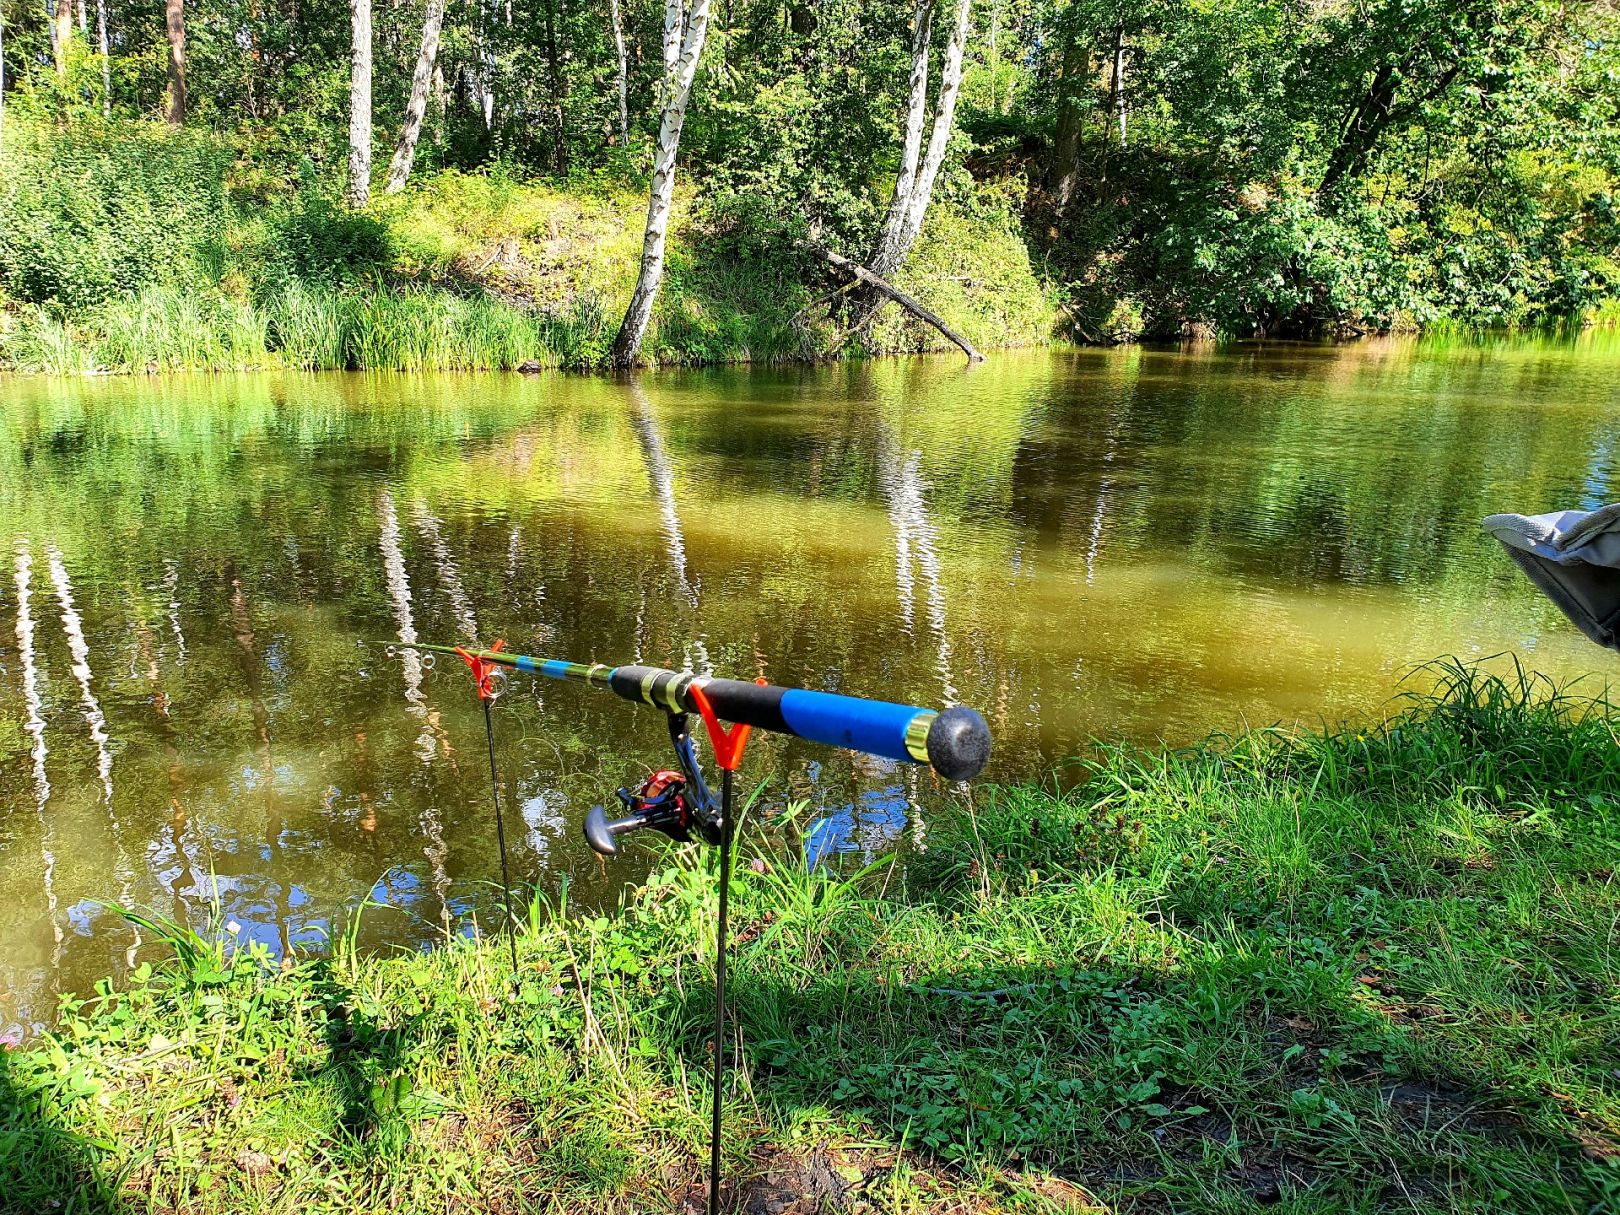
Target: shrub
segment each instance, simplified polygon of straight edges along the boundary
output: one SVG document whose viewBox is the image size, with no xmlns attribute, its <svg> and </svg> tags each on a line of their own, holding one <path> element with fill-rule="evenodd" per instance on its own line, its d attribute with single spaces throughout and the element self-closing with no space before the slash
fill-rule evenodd
<svg viewBox="0 0 1620 1215">
<path fill-rule="evenodd" d="M 106 125 L 84 120 L 60 132 L 29 123 L 8 123 L 5 159 L 0 171 L 0 288 L 17 301 L 81 310 L 151 284 L 199 282 L 209 259 L 217 259 L 226 220 L 225 177 L 230 158 L 226 144 L 208 135 L 143 124 Z"/>
</svg>

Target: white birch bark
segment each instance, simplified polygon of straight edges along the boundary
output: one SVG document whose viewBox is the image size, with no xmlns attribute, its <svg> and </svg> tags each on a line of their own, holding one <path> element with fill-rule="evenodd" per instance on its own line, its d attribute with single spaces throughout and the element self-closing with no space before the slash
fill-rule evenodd
<svg viewBox="0 0 1620 1215">
<path fill-rule="evenodd" d="M 661 87 L 667 89 L 677 65 L 686 21 L 686 7 L 690 0 L 666 0 L 662 40 L 664 75 Z M 667 104 L 667 96 L 660 95 L 660 105 Z"/>
<path fill-rule="evenodd" d="M 877 247 L 870 259 L 870 268 L 881 277 L 890 277 L 899 269 L 922 227 L 931 198 L 932 188 L 947 151 L 954 124 L 954 112 L 961 89 L 965 48 L 970 25 L 971 0 L 956 0 L 955 20 L 944 57 L 926 153 L 921 151 L 921 136 L 928 117 L 927 82 L 934 0 L 918 5 L 913 50 L 913 59 L 901 167 Z"/>
<path fill-rule="evenodd" d="M 368 203 L 370 195 L 372 121 L 372 17 L 371 0 L 350 0 L 352 37 L 349 143 L 347 198 L 351 206 L 362 207 Z"/>
<path fill-rule="evenodd" d="M 1125 83 L 1126 47 L 1124 30 L 1121 26 L 1116 38 L 1113 71 L 1112 101 L 1119 132 L 1120 147 L 1123 151 L 1126 147 L 1126 133 L 1127 129 Z"/>
<path fill-rule="evenodd" d="M 624 35 L 619 0 L 609 0 L 611 23 L 617 59 L 617 91 L 620 143 L 622 147 L 629 147 L 628 92 L 628 57 Z"/>
<path fill-rule="evenodd" d="M 104 118 L 111 118 L 111 88 L 110 47 L 108 25 L 107 0 L 97 0 L 98 44 L 102 62 L 101 67 L 103 87 L 103 101 L 102 110 Z M 1 89 L 4 81 L 0 81 Z"/>
<path fill-rule="evenodd" d="M 945 157 L 954 127 L 954 114 L 963 77 L 963 61 L 970 22 L 971 0 L 958 0 L 956 20 L 945 54 L 930 141 L 918 171 L 907 207 L 900 254 L 902 261 L 920 231 L 930 202 L 933 185 Z"/>
<path fill-rule="evenodd" d="M 661 123 L 656 147 L 640 271 L 637 283 L 610 355 L 612 364 L 619 367 L 633 366 L 638 356 L 662 277 L 668 226 L 674 189 L 676 157 L 687 106 L 707 33 L 710 0 L 667 0 L 664 36 L 665 72 Z"/>
<path fill-rule="evenodd" d="M 391 194 L 404 190 L 411 172 L 436 66 L 446 0 L 428 0 L 418 58 L 415 68 L 399 141 L 392 159 L 384 192 Z"/>
<path fill-rule="evenodd" d="M 901 160 L 894 189 L 875 252 L 870 259 L 872 269 L 882 277 L 892 275 L 902 255 L 899 250 L 907 203 L 914 189 L 928 107 L 927 94 L 934 0 L 921 0 L 915 12 L 912 58 Z"/>
<path fill-rule="evenodd" d="M 486 18 L 486 7 L 483 0 L 479 0 L 474 40 L 479 64 L 474 70 L 475 81 L 479 98 L 480 112 L 487 130 L 492 130 L 495 105 L 494 82 L 495 78 L 496 56 L 488 34 L 488 22 Z"/>
</svg>

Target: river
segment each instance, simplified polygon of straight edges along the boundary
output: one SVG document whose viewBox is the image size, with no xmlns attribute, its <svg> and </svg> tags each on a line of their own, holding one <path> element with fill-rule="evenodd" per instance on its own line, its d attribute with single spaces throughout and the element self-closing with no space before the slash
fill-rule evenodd
<svg viewBox="0 0 1620 1215">
<path fill-rule="evenodd" d="M 988 780 L 1040 779 L 1095 738 L 1183 743 L 1215 730 L 1378 713 L 1425 659 L 1516 654 L 1532 668 L 1599 692 L 1615 666 L 1543 603 L 1477 527 L 1487 512 L 1594 506 L 1620 496 L 1620 334 L 1576 338 L 1007 353 L 975 368 L 944 358 L 785 369 L 729 369 L 614 377 L 337 375 L 0 381 L 0 1036 L 27 1033 L 52 1017 L 57 999 L 142 956 L 119 903 L 204 926 L 212 918 L 274 951 L 322 947 L 342 915 L 369 898 L 362 935 L 370 945 L 418 944 L 494 922 L 496 860 L 481 716 L 459 663 L 421 666 L 366 639 L 495 640 L 528 654 L 611 663 L 639 661 L 932 705 L 958 701 L 982 708 L 996 736 Z M 667 759 L 660 720 L 598 691 L 515 678 L 494 713 L 516 875 L 548 894 L 609 906 L 648 853 L 602 866 L 578 831 L 585 809 Z M 814 857 L 926 847 L 928 823 L 956 795 L 926 772 L 757 737 L 744 773 L 769 782 L 766 805 L 806 800 L 804 849 Z"/>
</svg>

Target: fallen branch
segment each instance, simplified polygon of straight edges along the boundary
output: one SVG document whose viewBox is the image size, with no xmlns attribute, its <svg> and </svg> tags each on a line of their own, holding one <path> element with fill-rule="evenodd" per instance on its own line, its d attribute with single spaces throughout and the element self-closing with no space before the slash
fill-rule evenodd
<svg viewBox="0 0 1620 1215">
<path fill-rule="evenodd" d="M 899 305 L 934 328 L 964 352 L 970 362 L 984 361 L 984 357 L 967 339 L 955 331 L 939 316 L 926 308 L 916 300 L 870 270 L 831 250 L 823 248 L 818 252 L 829 264 Z"/>
<path fill-rule="evenodd" d="M 828 307 L 837 299 L 853 290 L 859 285 L 858 280 L 852 279 L 851 281 L 802 308 L 790 319 L 789 324 L 796 324 L 807 318 L 809 314 L 822 308 Z"/>
</svg>

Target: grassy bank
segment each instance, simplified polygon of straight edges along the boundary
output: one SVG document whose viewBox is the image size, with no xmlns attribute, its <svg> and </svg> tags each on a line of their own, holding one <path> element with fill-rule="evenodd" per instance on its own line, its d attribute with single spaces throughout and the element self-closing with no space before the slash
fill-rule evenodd
<svg viewBox="0 0 1620 1215">
<path fill-rule="evenodd" d="M 1620 1203 L 1620 960 L 1614 948 L 1620 909 L 1620 744 L 1606 708 L 1459 671 L 1436 698 L 1405 704 L 1381 726 L 1296 736 L 1258 732 L 1173 754 L 1106 751 L 1070 792 L 994 789 L 960 823 L 938 825 L 907 873 L 802 874 L 791 822 L 746 828 L 734 925 L 734 989 L 746 1065 L 729 1103 L 725 1144 L 746 1211 L 882 1210 L 1599 1211 Z M 142 971 L 134 985 L 68 1004 L 52 1038 L 0 1056 L 0 1205 L 25 1210 L 130 1211 L 669 1211 L 701 1194 L 712 907 L 707 857 L 672 848 L 654 878 L 607 918 L 534 910 L 522 934 L 516 997 L 503 948 L 463 940 L 422 956 L 269 962 L 178 933 L 176 958 Z"/>
<path fill-rule="evenodd" d="M 431 370 L 592 367 L 604 360 L 638 273 L 646 186 L 627 177 L 587 176 L 563 183 L 519 180 L 502 172 L 421 174 L 408 191 L 350 212 L 316 176 L 270 172 L 263 152 L 216 135 L 134 123 L 82 124 L 66 131 L 14 120 L 0 158 L 0 368 L 57 374 L 258 368 Z M 649 361 L 668 364 L 790 360 L 943 348 L 939 334 L 906 317 L 887 315 L 852 339 L 812 303 L 826 291 L 821 272 L 781 221 L 686 186 L 677 197 L 666 275 L 644 353 Z M 1011 200 L 989 190 L 936 207 L 901 284 L 986 348 L 1050 341 L 1057 323 L 1054 305 L 1034 276 Z"/>
</svg>

